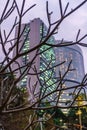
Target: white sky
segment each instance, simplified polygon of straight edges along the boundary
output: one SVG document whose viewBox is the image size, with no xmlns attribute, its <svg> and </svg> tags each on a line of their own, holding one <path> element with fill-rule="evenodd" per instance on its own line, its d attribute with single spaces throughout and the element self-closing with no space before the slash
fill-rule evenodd
<svg viewBox="0 0 87 130">
<path fill-rule="evenodd" d="M 62 40 L 60 39 L 64 38 L 64 40 L 74 41 L 75 39 L 75 37 L 78 31 L 78 29 L 81 29 L 81 36 L 82 36 L 87 33 L 87 3 L 82 7 L 75 13 L 70 16 L 66 19 L 64 20 L 59 29 L 58 33 L 55 37 L 57 38 L 55 39 Z M 38 4 L 28 13 L 25 16 L 23 20 L 23 22 L 28 22 L 34 18 L 40 17 L 44 22 L 44 24 L 45 22 L 47 26 L 48 25 L 46 13 L 46 2 L 47 0 L 26 0 L 26 2 L 25 9 L 26 9 L 32 5 L 34 4 Z M 49 10 L 52 11 L 53 11 L 52 20 L 52 21 L 56 21 L 59 16 L 59 12 L 58 1 L 60 0 L 48 0 L 49 3 Z M 77 5 L 83 1 L 84 0 L 62 0 L 63 6 L 64 7 L 68 1 L 69 2 L 70 2 L 69 8 L 68 11 L 72 8 L 72 9 Z M 13 22 L 16 15 L 16 12 L 14 12 L 12 16 L 2 25 L 0 25 L 4 27 L 2 28 L 4 28 L 8 31 L 10 28 Z M 84 48 L 83 46 L 82 50 L 83 50 L 84 58 L 84 62 L 86 73 L 87 71 L 87 65 L 86 61 L 87 57 L 87 48 Z M 1 17 L 1 13 L 7 0 L 0 0 L 0 15 Z M 17 0 L 17 2 L 20 8 L 22 1 L 23 0 Z M 83 41 L 86 42 L 87 42 L 87 38 Z M 2 55 L 0 55 L 0 60 L 2 57 Z M 10 4 L 12 1 L 13 0 L 10 0 Z"/>
</svg>

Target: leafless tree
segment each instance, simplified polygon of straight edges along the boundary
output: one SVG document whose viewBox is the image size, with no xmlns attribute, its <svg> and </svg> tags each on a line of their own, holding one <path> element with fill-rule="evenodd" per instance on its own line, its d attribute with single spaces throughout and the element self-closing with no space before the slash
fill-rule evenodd
<svg viewBox="0 0 87 130">
<path fill-rule="evenodd" d="M 46 9 L 48 22 L 49 24 L 46 36 L 43 36 L 38 44 L 32 48 L 29 48 L 27 51 L 23 52 L 22 50 L 25 43 L 25 40 L 21 48 L 19 48 L 19 45 L 21 41 L 21 37 L 23 34 L 26 27 L 26 24 L 23 30 L 21 32 L 21 28 L 22 20 L 25 14 L 29 12 L 36 4 L 32 5 L 32 6 L 25 10 L 24 9 L 25 4 L 26 0 L 23 0 L 22 5 L 20 10 L 18 6 L 16 0 L 13 0 L 12 4 L 10 4 L 10 0 L 7 0 L 6 4 L 0 17 L 0 26 L 1 24 L 0 33 L 0 43 L 4 56 L 3 60 L 1 61 L 0 62 L 0 119 L 2 123 L 3 114 L 4 115 L 20 112 L 29 111 L 27 110 L 33 111 L 33 114 L 29 115 L 29 121 L 27 125 L 24 130 L 28 130 L 36 129 L 39 125 L 41 130 L 43 129 L 43 125 L 42 127 L 43 122 L 47 122 L 51 119 L 53 115 L 46 117 L 43 121 L 43 118 L 37 118 L 36 113 L 36 111 L 42 110 L 46 110 L 54 108 L 55 109 L 60 108 L 64 109 L 66 108 L 81 107 L 85 104 L 80 105 L 82 106 L 75 105 L 76 102 L 79 94 L 83 89 L 85 93 L 85 91 L 87 83 L 87 75 L 84 75 L 84 76 L 81 82 L 76 85 L 68 87 L 63 87 L 64 83 L 66 82 L 65 79 L 66 74 L 70 71 L 74 71 L 71 67 L 72 61 L 68 64 L 66 72 L 65 72 L 62 76 L 60 71 L 59 73 L 59 78 L 55 80 L 53 84 L 51 84 L 48 88 L 50 88 L 50 86 L 54 85 L 56 86 L 54 90 L 47 93 L 47 84 L 48 81 L 52 80 L 53 76 L 53 74 L 54 68 L 58 67 L 65 63 L 65 61 L 64 61 L 59 64 L 51 66 L 53 58 L 52 56 L 50 60 L 46 65 L 46 66 L 44 70 L 40 70 L 38 71 L 36 66 L 35 65 L 35 59 L 39 56 L 41 55 L 48 50 L 49 50 L 55 47 L 63 47 L 77 44 L 81 46 L 87 47 L 87 44 L 81 42 L 86 36 L 87 38 L 87 34 L 79 38 L 80 33 L 80 29 L 78 32 L 76 36 L 76 41 L 68 43 L 65 43 L 63 39 L 59 44 L 52 44 L 48 43 L 49 38 L 54 35 L 58 32 L 58 28 L 65 19 L 69 16 L 74 13 L 87 2 L 87 0 L 84 0 L 78 5 L 75 8 L 68 11 L 69 3 L 69 1 L 64 8 L 62 5 L 62 1 L 60 0 L 59 0 L 59 4 L 58 7 L 60 11 L 60 18 L 53 22 L 54 23 L 51 22 L 52 12 L 49 12 L 48 3 L 47 1 L 46 4 Z M 21 88 L 21 86 L 18 86 L 21 81 L 26 75 L 30 75 L 30 77 L 36 76 L 38 80 L 31 86 L 31 78 L 29 78 L 28 83 L 28 89 L 30 89 L 33 87 L 32 93 L 33 99 L 29 99 L 30 95 L 28 93 L 26 100 L 24 100 L 17 105 L 10 105 L 14 102 L 15 103 L 18 98 L 19 93 L 18 92 L 20 91 L 14 91 L 19 88 L 17 87 Z M 72 92 L 73 97 L 71 101 L 66 104 L 68 105 L 63 106 L 62 104 L 60 107 L 59 103 L 67 103 L 65 102 L 60 102 L 60 98 L 63 92 L 72 89 L 73 89 L 73 94 Z M 13 24 L 9 32 L 7 34 L 6 30 L 2 30 L 2 26 L 5 20 L 5 22 L 11 16 L 14 11 L 18 12 L 17 13 Z M 35 52 L 35 56 L 29 62 L 22 66 L 16 60 L 28 54 L 29 55 L 34 52 Z M 47 79 L 44 78 L 42 82 L 39 76 L 47 71 L 51 71 L 49 78 Z M 18 29 L 18 32 L 16 37 L 12 38 L 11 37 L 12 34 L 17 25 Z M 52 124 L 48 124 L 52 126 L 52 130 L 59 128 L 60 127 Z M 48 100 L 48 97 L 55 94 L 55 99 L 51 100 Z M 39 51 L 42 46 L 47 46 L 47 47 L 43 52 Z M 15 62 L 18 66 L 17 68 L 13 70 L 12 66 Z M 15 57 L 11 57 L 12 53 L 15 48 L 16 52 Z M 19 71 L 21 76 L 15 77 L 15 72 L 16 72 Z M 49 105 L 41 106 L 42 103 L 46 104 L 47 103 L 51 105 Z M 36 90 L 38 87 L 38 85 L 42 87 L 37 91 Z M 32 68 L 33 72 L 32 74 L 31 70 Z M 30 31 L 29 29 L 28 33 L 28 35 Z M 6 48 L 9 46 L 9 49 Z M 44 88 L 43 92 L 42 88 Z M 26 39 L 28 36 L 27 34 Z"/>
</svg>

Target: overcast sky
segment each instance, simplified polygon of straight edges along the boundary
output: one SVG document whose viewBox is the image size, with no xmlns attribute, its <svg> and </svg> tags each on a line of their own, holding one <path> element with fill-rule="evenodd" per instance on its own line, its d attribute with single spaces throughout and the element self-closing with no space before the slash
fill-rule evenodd
<svg viewBox="0 0 87 130">
<path fill-rule="evenodd" d="M 82 7 L 75 13 L 70 16 L 66 19 L 65 19 L 61 25 L 57 35 L 55 37 L 56 39 L 61 40 L 63 37 L 64 39 L 65 40 L 74 41 L 75 39 L 75 37 L 77 33 L 78 29 L 81 29 L 81 36 L 87 33 L 87 3 Z M 28 13 L 25 16 L 23 20 L 23 22 L 28 22 L 34 18 L 40 17 L 48 27 L 48 25 L 46 13 L 46 2 L 47 0 L 26 0 L 26 2 L 25 9 L 26 9 L 32 5 L 35 4 L 37 5 Z M 49 3 L 49 10 L 52 11 L 53 11 L 52 20 L 54 21 L 58 19 L 59 17 L 59 13 L 58 0 L 48 0 Z M 72 9 L 77 5 L 83 1 L 84 0 L 62 0 L 63 4 L 63 8 L 65 6 L 67 2 L 71 2 L 70 3 L 68 11 L 72 8 Z M 2 26 L 7 30 L 11 27 L 11 25 L 13 22 L 16 15 L 16 12 L 14 12 L 12 16 L 5 22 L 4 23 Z M 85 68 L 87 73 L 87 65 L 86 61 L 87 57 L 87 48 L 82 48 L 84 56 Z M 1 14 L 1 13 L 7 0 L 0 0 L 0 16 Z M 17 2 L 20 8 L 22 1 L 23 0 L 17 0 Z M 86 42 L 87 42 L 87 38 L 83 41 Z M 11 0 L 9 1 L 11 1 L 10 3 L 13 1 Z M 2 57 L 1 55 L 0 58 Z"/>
</svg>

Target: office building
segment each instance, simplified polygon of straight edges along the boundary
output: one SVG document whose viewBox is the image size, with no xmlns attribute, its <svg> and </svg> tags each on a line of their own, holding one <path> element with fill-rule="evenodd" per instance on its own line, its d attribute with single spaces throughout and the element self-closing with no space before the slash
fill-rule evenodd
<svg viewBox="0 0 87 130">
<path fill-rule="evenodd" d="M 60 80 L 60 76 L 62 78 L 63 76 L 62 83 L 62 88 L 69 88 L 77 85 L 80 84 L 84 76 L 85 72 L 84 73 L 84 68 L 83 55 L 81 50 L 79 46 L 77 45 L 72 45 L 72 46 L 56 47 L 55 48 L 56 64 L 60 64 L 60 63 L 64 62 L 63 64 L 57 67 L 56 68 L 56 78 Z M 68 101 L 72 98 L 73 94 L 72 96 L 73 92 L 75 92 L 74 94 L 78 92 L 80 90 L 78 89 L 75 90 L 74 88 L 71 89 L 69 89 L 61 91 L 62 95 L 61 93 L 60 102 L 62 102 L 62 103 L 59 104 L 62 105 L 63 105 L 63 102 L 67 102 Z M 56 44 L 60 44 L 62 42 L 60 41 L 56 41 Z M 67 44 L 67 41 L 64 41 L 65 44 Z"/>
<path fill-rule="evenodd" d="M 28 54 L 23 56 L 18 59 L 17 60 L 17 61 L 21 67 L 27 64 L 32 62 L 32 64 L 28 72 L 28 74 L 25 73 L 25 75 L 21 80 L 19 84 L 22 88 L 27 88 L 24 86 L 27 86 L 29 93 L 29 95 L 33 102 L 34 98 L 34 94 L 39 93 L 37 92 L 42 91 L 42 93 L 41 97 L 49 92 L 54 90 L 56 85 L 54 84 L 55 80 L 53 77 L 54 77 L 55 73 L 54 74 L 54 69 L 51 67 L 54 65 L 55 61 L 55 56 L 54 51 L 51 47 L 49 50 L 49 47 L 45 45 L 43 45 L 43 46 L 38 49 L 40 50 L 37 49 Z M 35 46 L 39 45 L 41 39 L 43 41 L 47 33 L 47 28 L 43 21 L 38 18 L 31 21 L 27 24 L 22 24 L 21 27 L 21 34 L 23 30 L 23 33 L 20 38 L 20 41 L 18 46 L 19 50 L 19 53 L 24 52 L 25 52 L 30 49 L 35 47 Z M 55 40 L 53 36 L 51 36 L 47 42 L 51 44 L 54 44 Z M 38 73 L 42 71 L 44 72 L 39 74 L 39 81 L 37 75 L 34 75 L 35 71 L 36 68 L 37 73 Z M 18 64 L 16 63 L 14 63 L 13 66 L 14 69 L 16 69 L 18 68 Z M 20 70 L 16 71 L 16 77 L 19 77 L 20 75 Z M 16 27 L 15 36 L 16 37 L 17 37 L 18 31 L 18 27 Z M 48 99 L 52 99 L 53 97 L 52 93 L 51 95 L 46 98 Z M 15 47 L 13 54 L 14 57 L 16 53 L 16 49 Z M 21 70 L 23 73 L 23 68 Z M 47 69 L 49 70 L 44 71 L 46 69 Z M 35 59 L 34 60 L 34 61 L 31 60 Z M 40 52 L 40 56 L 39 54 Z M 48 68 L 46 67 L 48 66 Z M 36 56 L 37 55 L 39 56 Z"/>
</svg>

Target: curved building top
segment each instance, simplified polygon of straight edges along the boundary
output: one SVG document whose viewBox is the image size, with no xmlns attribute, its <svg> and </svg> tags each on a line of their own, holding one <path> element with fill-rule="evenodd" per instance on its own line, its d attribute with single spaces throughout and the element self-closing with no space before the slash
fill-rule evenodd
<svg viewBox="0 0 87 130">
<path fill-rule="evenodd" d="M 66 61 L 63 65 L 57 68 L 57 73 L 60 71 L 64 74 L 68 65 L 71 60 L 72 60 L 72 66 L 71 64 L 72 69 L 75 69 L 75 71 L 69 73 L 67 77 L 71 79 L 78 80 L 76 81 L 81 81 L 85 73 L 84 68 L 83 54 L 81 48 L 77 45 L 69 45 L 71 46 L 56 47 L 55 49 L 56 59 L 56 63 L 60 63 L 64 61 Z M 63 43 L 71 43 L 68 41 L 63 41 Z M 56 44 L 61 43 L 61 41 L 56 41 Z"/>
<path fill-rule="evenodd" d="M 62 47 L 71 48 L 69 49 L 74 49 L 74 52 L 76 50 L 78 52 L 82 55 L 83 55 L 83 53 L 80 47 L 78 46 L 80 45 L 75 44 L 74 45 L 64 46 Z M 63 43 L 72 43 L 72 41 L 63 41 Z M 56 40 L 56 44 L 61 43 L 61 40 Z"/>
</svg>

